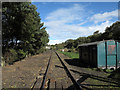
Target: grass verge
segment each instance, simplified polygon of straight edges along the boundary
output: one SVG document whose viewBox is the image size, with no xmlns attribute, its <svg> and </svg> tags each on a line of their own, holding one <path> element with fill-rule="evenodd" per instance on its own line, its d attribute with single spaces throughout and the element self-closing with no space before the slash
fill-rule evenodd
<svg viewBox="0 0 120 90">
<path fill-rule="evenodd" d="M 60 53 L 64 54 L 64 55 L 69 57 L 70 58 L 74 59 L 75 58 L 79 58 L 79 53 L 73 52 L 67 52 L 57 51 Z"/>
</svg>

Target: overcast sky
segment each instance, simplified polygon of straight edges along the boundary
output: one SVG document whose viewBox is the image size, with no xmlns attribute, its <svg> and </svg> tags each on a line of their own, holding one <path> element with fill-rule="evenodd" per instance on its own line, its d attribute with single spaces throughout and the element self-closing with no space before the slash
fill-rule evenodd
<svg viewBox="0 0 120 90">
<path fill-rule="evenodd" d="M 105 28 L 108 26 L 113 25 L 111 24 L 118 20 L 118 3 L 116 2 L 33 2 L 34 6 L 35 4 L 38 9 L 37 10 L 40 14 L 40 16 L 42 20 L 43 23 L 44 21 L 44 26 L 48 27 L 46 29 L 49 34 L 50 38 L 49 37 L 50 41 L 49 44 L 54 44 L 63 42 L 67 40 L 68 39 L 75 39 L 79 37 L 91 35 L 97 30 L 101 31 L 99 32 L 104 32 Z"/>
</svg>

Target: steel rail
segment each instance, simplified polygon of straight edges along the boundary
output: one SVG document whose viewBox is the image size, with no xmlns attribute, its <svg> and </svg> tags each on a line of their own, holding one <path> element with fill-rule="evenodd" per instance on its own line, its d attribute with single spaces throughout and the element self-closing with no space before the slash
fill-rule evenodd
<svg viewBox="0 0 120 90">
<path fill-rule="evenodd" d="M 52 50 L 51 53 L 48 63 L 45 73 L 43 79 L 40 89 L 41 90 L 45 89 L 44 88 L 47 75 L 47 73 L 49 69 L 51 59 L 52 55 Z"/>
<path fill-rule="evenodd" d="M 69 78 L 70 78 L 74 85 L 77 90 L 82 90 L 82 88 L 75 80 L 66 66 L 63 62 L 62 60 L 57 53 L 58 52 L 55 52 L 59 59 L 65 70 Z"/>
</svg>

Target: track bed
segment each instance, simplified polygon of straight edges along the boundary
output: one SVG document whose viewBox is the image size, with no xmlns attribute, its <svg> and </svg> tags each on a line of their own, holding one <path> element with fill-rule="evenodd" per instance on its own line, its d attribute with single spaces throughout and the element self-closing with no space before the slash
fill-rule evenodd
<svg viewBox="0 0 120 90">
<path fill-rule="evenodd" d="M 53 51 L 48 51 L 44 53 L 34 56 L 27 58 L 24 60 L 17 62 L 13 65 L 3 67 L 3 74 L 2 72 L 3 79 L 3 83 L 2 81 L 3 88 L 30 88 L 34 90 L 36 88 L 38 88 L 42 90 L 44 88 L 64 89 L 72 90 L 77 89 L 84 89 L 103 88 L 113 87 L 114 88 L 119 87 L 119 83 L 113 80 L 107 78 L 107 74 L 106 73 L 93 70 L 88 69 L 90 68 L 81 67 L 75 64 L 75 63 L 79 64 L 78 63 L 67 57 L 60 53 L 57 54 Z M 68 71 L 64 68 L 66 67 L 68 70 Z M 46 71 L 47 67 L 49 69 Z M 63 63 L 64 63 L 64 65 L 62 64 Z M 61 60 L 60 62 L 60 58 Z M 72 78 L 74 79 L 71 79 Z M 80 86 L 77 86 L 78 85 Z"/>
</svg>

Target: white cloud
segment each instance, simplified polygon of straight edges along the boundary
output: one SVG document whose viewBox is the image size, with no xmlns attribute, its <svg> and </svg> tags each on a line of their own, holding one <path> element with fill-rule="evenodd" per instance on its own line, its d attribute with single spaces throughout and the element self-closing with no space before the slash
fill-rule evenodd
<svg viewBox="0 0 120 90">
<path fill-rule="evenodd" d="M 46 18 L 45 25 L 47 28 L 47 32 L 49 33 L 50 37 L 54 39 L 55 40 L 50 40 L 49 44 L 61 43 L 62 42 L 66 41 L 68 39 L 75 39 L 82 36 L 86 36 L 91 35 L 97 30 L 101 31 L 99 32 L 104 32 L 105 28 L 108 26 L 112 25 L 112 23 L 114 22 L 110 21 L 113 17 L 117 17 L 117 10 L 109 12 L 105 12 L 102 14 L 96 14 L 94 15 L 90 18 L 88 18 L 89 12 L 87 12 L 85 11 L 85 7 L 81 6 L 77 4 L 75 4 L 69 8 L 62 8 L 50 13 Z M 91 22 L 91 21 L 95 23 L 97 23 L 87 27 L 83 26 L 81 26 L 87 23 Z M 96 24 L 99 22 L 101 22 L 100 24 Z M 75 23 L 76 22 L 78 23 Z"/>
<path fill-rule="evenodd" d="M 73 4 L 75 5 L 69 8 L 62 8 L 55 11 L 51 13 L 47 16 L 46 20 L 51 21 L 51 20 L 54 21 L 58 20 L 56 21 L 60 20 L 64 21 L 64 23 L 70 22 L 69 23 L 76 20 L 82 20 L 83 15 L 84 17 L 83 13 L 80 12 L 84 12 L 84 7 L 77 4 Z M 76 15 L 76 13 L 77 13 L 77 14 Z"/>
<path fill-rule="evenodd" d="M 97 30 L 101 31 L 99 32 L 104 32 L 106 28 L 107 27 L 111 26 L 114 22 L 108 21 L 106 21 L 104 22 L 99 25 L 91 26 L 87 28 L 92 32 L 92 33 L 96 31 Z"/>
<path fill-rule="evenodd" d="M 65 41 L 69 39 L 75 39 L 82 36 L 86 36 L 91 35 L 97 30 L 101 31 L 99 32 L 104 32 L 105 28 L 111 25 L 112 25 L 113 22 L 107 21 L 105 22 L 104 22 L 99 25 L 92 26 L 86 27 L 82 27 L 78 25 L 63 25 L 61 28 L 61 26 L 54 28 L 49 29 L 49 32 L 48 32 L 52 38 L 57 39 L 55 40 L 50 40 L 49 44 L 51 44 L 60 43 Z"/>
<path fill-rule="evenodd" d="M 103 21 L 110 20 L 114 17 L 118 17 L 118 10 L 115 10 L 111 12 L 106 12 L 102 14 L 97 14 L 93 15 L 90 19 L 92 21 L 94 21 L 94 23 L 102 22 Z"/>
</svg>

